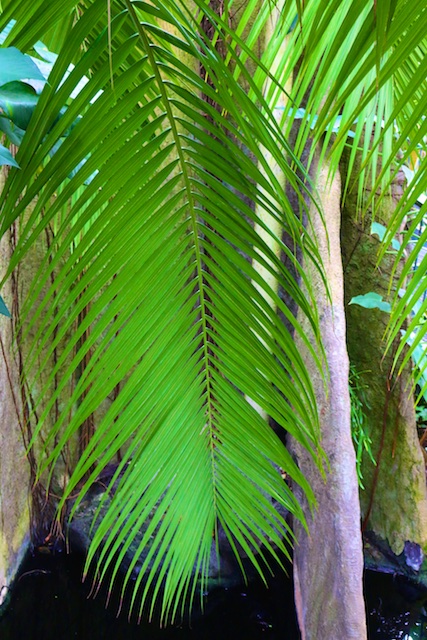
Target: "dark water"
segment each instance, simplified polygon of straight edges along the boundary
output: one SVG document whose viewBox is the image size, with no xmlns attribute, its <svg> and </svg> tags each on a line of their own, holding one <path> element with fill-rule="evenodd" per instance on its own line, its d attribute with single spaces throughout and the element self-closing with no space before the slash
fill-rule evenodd
<svg viewBox="0 0 427 640">
<path fill-rule="evenodd" d="M 89 585 L 81 584 L 82 561 L 77 554 L 54 556 L 39 556 L 29 557 L 15 586 L 11 601 L 0 621 L 0 640 L 69 640 L 77 638 L 84 640 L 199 640 L 203 639 L 228 640 L 254 640 L 264 638 L 286 640 L 299 640 L 293 604 L 291 579 L 284 576 L 273 580 L 268 590 L 261 584 L 254 584 L 249 587 L 221 590 L 209 598 L 206 607 L 207 613 L 191 621 L 191 630 L 186 623 L 180 628 L 160 630 L 156 624 L 129 622 L 124 614 L 116 618 L 117 602 L 105 610 L 105 597 L 101 594 L 94 599 L 88 597 Z"/>
<path fill-rule="evenodd" d="M 427 593 L 423 594 L 402 577 L 371 572 L 367 572 L 365 576 L 365 594 L 367 602 L 367 616 L 369 632 L 369 637 L 373 640 L 427 640 Z"/>
<path fill-rule="evenodd" d="M 117 603 L 105 610 L 105 597 L 101 594 L 95 599 L 88 597 L 89 585 L 81 585 L 82 559 L 76 554 L 50 556 L 36 555 L 28 558 L 16 583 L 11 601 L 0 622 L 0 640 L 69 640 L 77 638 L 84 640 L 131 640 L 135 639 L 154 640 L 241 640 L 271 639 L 278 640 L 299 640 L 293 604 L 291 579 L 283 575 L 271 580 L 267 590 L 262 584 L 253 584 L 249 587 L 224 590 L 212 595 L 208 601 L 206 614 L 193 619 L 191 629 L 184 623 L 181 628 L 160 630 L 156 624 L 129 622 L 124 614 L 116 617 Z M 427 640 L 427 604 L 411 586 L 396 577 L 367 572 L 365 578 L 369 633 L 370 640 Z"/>
</svg>

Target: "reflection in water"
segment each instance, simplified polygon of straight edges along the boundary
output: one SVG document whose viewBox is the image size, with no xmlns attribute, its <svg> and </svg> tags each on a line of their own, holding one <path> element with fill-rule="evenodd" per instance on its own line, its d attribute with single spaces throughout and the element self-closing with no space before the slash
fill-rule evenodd
<svg viewBox="0 0 427 640">
<path fill-rule="evenodd" d="M 373 640 L 427 640 L 427 593 L 423 593 L 400 576 L 370 572 L 366 572 L 365 579 L 365 589 L 368 613 L 369 638 Z"/>
</svg>

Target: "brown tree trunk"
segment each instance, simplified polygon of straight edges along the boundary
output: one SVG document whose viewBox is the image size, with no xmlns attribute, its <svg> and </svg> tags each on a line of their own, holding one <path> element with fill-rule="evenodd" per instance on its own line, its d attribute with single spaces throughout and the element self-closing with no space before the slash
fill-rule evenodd
<svg viewBox="0 0 427 640">
<path fill-rule="evenodd" d="M 22 559 L 29 546 L 30 514 L 30 467 L 26 455 L 26 436 L 24 429 L 21 407 L 19 368 L 12 354 L 12 320 L 1 314 L 0 319 L 0 607 L 5 601 Z M 0 241 L 0 275 L 3 276 L 10 259 L 9 235 Z M 11 282 L 2 288 L 2 294 L 9 309 L 13 308 Z M 0 172 L 0 190 L 3 184 L 4 174 Z"/>
<path fill-rule="evenodd" d="M 343 295 L 343 279 L 340 243 L 340 182 L 337 175 L 330 186 L 326 185 L 328 166 L 322 166 L 317 183 L 325 225 L 315 207 L 311 206 L 311 218 L 328 280 L 330 300 L 321 279 L 312 265 L 305 265 L 311 277 L 320 317 L 321 332 L 329 373 L 327 389 L 319 371 L 311 364 L 302 344 L 301 350 L 312 372 L 312 379 L 316 394 L 320 420 L 321 444 L 328 459 L 325 476 L 322 476 L 305 450 L 293 440 L 290 446 L 301 469 L 314 491 L 317 501 L 317 509 L 311 514 L 306 507 L 308 534 L 297 521 L 295 527 L 298 543 L 294 551 L 295 597 L 299 622 L 303 640 L 351 640 L 362 640 L 366 638 L 365 610 L 362 587 L 363 560 L 359 502 L 354 450 L 350 430 L 350 405 L 348 385 L 348 363 Z"/>
</svg>

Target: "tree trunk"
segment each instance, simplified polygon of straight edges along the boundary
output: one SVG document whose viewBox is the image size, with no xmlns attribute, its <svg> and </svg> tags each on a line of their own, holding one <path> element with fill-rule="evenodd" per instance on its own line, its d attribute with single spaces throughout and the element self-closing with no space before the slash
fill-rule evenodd
<svg viewBox="0 0 427 640">
<path fill-rule="evenodd" d="M 301 469 L 314 491 L 318 506 L 314 513 L 307 512 L 308 534 L 297 521 L 295 527 L 298 543 L 294 552 L 295 597 L 299 622 L 303 640 L 345 640 L 366 638 L 365 612 L 362 585 L 363 561 L 359 503 L 354 450 L 350 430 L 350 405 L 348 385 L 348 360 L 346 346 L 343 298 L 343 279 L 340 244 L 340 182 L 338 176 L 327 186 L 328 166 L 322 166 L 317 183 L 325 225 L 315 207 L 311 206 L 311 217 L 328 280 L 331 295 L 329 300 L 324 284 L 312 265 L 305 265 L 311 276 L 320 317 L 322 338 L 329 371 L 328 387 L 315 367 L 311 366 L 313 384 L 316 391 L 321 427 L 321 443 L 328 460 L 326 475 L 322 476 L 305 450 L 293 439 L 291 447 Z M 301 344 L 301 351 L 309 363 L 309 357 Z"/>
<path fill-rule="evenodd" d="M 385 355 L 384 333 L 389 318 L 388 314 L 376 309 L 366 309 L 354 304 L 348 304 L 352 297 L 374 291 L 387 299 L 394 259 L 394 255 L 386 255 L 379 268 L 376 267 L 379 239 L 370 233 L 372 217 L 369 212 L 362 221 L 358 216 L 356 194 L 349 194 L 343 209 L 342 245 L 345 281 L 345 293 L 347 324 L 347 339 L 350 361 L 359 373 L 364 386 L 363 395 L 367 432 L 372 440 L 372 452 L 377 463 L 375 467 L 366 454 L 362 463 L 363 483 L 365 488 L 360 497 L 364 527 L 386 541 L 397 556 L 404 551 L 405 542 L 412 542 L 427 550 L 427 506 L 425 465 L 417 435 L 411 379 L 411 367 L 407 366 L 400 377 L 391 372 L 395 350 L 391 350 Z M 384 195 L 375 217 L 376 221 L 387 226 L 393 214 L 399 195 L 400 184 L 396 183 L 392 193 Z"/>
<path fill-rule="evenodd" d="M 29 504 L 30 498 L 30 468 L 26 455 L 24 440 L 25 436 L 22 418 L 20 390 L 19 369 L 12 354 L 12 321 L 2 315 L 0 319 L 0 607 L 6 601 L 10 587 L 19 568 L 20 563 L 29 546 L 30 514 Z M 10 258 L 9 236 L 7 235 L 0 241 L 0 270 L 3 277 Z M 10 310 L 13 306 L 11 281 L 2 288 L 2 294 Z M 0 189 L 3 184 L 4 173 L 0 173 Z"/>
</svg>

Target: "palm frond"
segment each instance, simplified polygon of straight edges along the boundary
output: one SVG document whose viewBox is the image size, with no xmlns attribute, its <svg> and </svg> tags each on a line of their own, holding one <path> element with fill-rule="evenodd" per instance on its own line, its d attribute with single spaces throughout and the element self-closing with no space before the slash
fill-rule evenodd
<svg viewBox="0 0 427 640">
<path fill-rule="evenodd" d="M 397 358 L 407 343 L 411 345 L 399 366 L 403 366 L 423 339 L 426 330 L 418 322 L 425 312 L 425 261 L 417 258 L 424 250 L 425 234 L 414 244 L 413 231 L 424 216 L 425 206 L 414 218 L 413 207 L 425 194 L 426 157 L 424 152 L 426 131 L 426 52 L 427 2 L 411 3 L 406 0 L 380 3 L 335 1 L 330 3 L 312 2 L 302 9 L 296 3 L 285 2 L 272 49 L 279 50 L 281 34 L 289 28 L 292 13 L 299 15 L 298 24 L 292 32 L 277 78 L 279 85 L 284 85 L 290 76 L 294 76 L 293 88 L 290 94 L 290 111 L 284 115 L 283 122 L 289 132 L 296 119 L 300 125 L 294 151 L 299 156 L 311 138 L 322 147 L 321 158 L 327 153 L 331 158 L 331 173 L 336 172 L 343 149 L 350 145 L 351 151 L 344 191 L 357 188 L 361 215 L 369 206 L 375 208 L 380 204 L 382 195 L 388 192 L 402 167 L 410 163 L 412 154 L 418 154 L 419 167 L 397 206 L 382 245 L 379 262 L 393 239 L 405 226 L 408 216 L 410 221 L 396 259 L 396 266 L 404 255 L 410 259 L 402 272 L 395 292 L 395 302 L 388 333 L 389 347 L 402 330 L 404 335 Z M 279 93 L 272 89 L 269 100 L 270 107 L 274 108 Z M 406 330 L 403 325 L 412 309 L 416 309 Z M 264 60 L 268 62 L 275 53 L 266 50 Z M 355 176 L 356 157 L 361 169 Z M 418 333 L 415 343 L 411 336 L 415 329 Z M 415 274 L 411 267 L 420 262 Z"/>
<path fill-rule="evenodd" d="M 316 352 L 294 316 L 252 264 L 251 258 L 263 265 L 308 318 L 317 336 L 317 316 L 303 269 L 281 237 L 273 238 L 292 261 L 298 278 L 286 269 L 264 239 L 273 234 L 249 203 L 257 204 L 279 223 L 295 246 L 320 266 L 316 246 L 301 230 L 302 224 L 289 205 L 284 187 L 259 149 L 266 149 L 297 194 L 308 190 L 290 164 L 301 168 L 255 82 L 250 78 L 255 101 L 235 82 L 233 67 L 223 60 L 201 27 L 200 14 L 213 18 L 204 2 L 196 2 L 197 11 L 189 12 L 185 2 L 115 2 L 109 31 L 105 1 L 94 0 L 85 6 L 63 43 L 17 154 L 21 171 L 12 169 L 1 198 L 3 232 L 20 219 L 20 235 L 10 269 L 23 260 L 48 228 L 54 237 L 30 286 L 24 310 L 22 335 L 33 341 L 28 348 L 26 374 L 34 389 L 34 409 L 39 421 L 35 438 L 43 432 L 44 452 L 40 459 L 40 472 L 53 474 L 59 457 L 90 416 L 101 415 L 94 434 L 79 459 L 61 501 L 62 506 L 77 486 L 82 487 L 75 509 L 94 480 L 120 450 L 124 454 L 109 489 L 115 493 L 94 534 L 87 562 L 99 561 L 100 579 L 114 581 L 121 561 L 153 509 L 156 515 L 142 537 L 123 583 L 126 590 L 139 557 L 151 543 L 133 586 L 132 608 L 151 610 L 161 598 L 163 618 L 175 618 L 183 601 L 206 584 L 213 535 L 220 523 L 234 549 L 242 548 L 261 573 L 269 552 L 284 551 L 289 528 L 271 498 L 303 520 L 301 509 L 275 468 L 283 467 L 314 501 L 311 491 L 283 444 L 254 408 L 256 404 L 317 456 L 317 414 L 310 378 L 292 337 L 297 332 L 317 363 Z M 1 20 L 18 19 L 7 41 L 26 50 L 41 36 L 48 11 L 52 28 L 73 10 L 74 4 L 58 1 L 33 3 L 27 17 L 21 7 L 28 3 L 11 2 Z M 278 320 L 269 298 L 287 319 L 292 331 Z M 199 64 L 207 71 L 209 83 L 200 78 Z M 122 389 L 112 402 L 110 396 L 119 383 Z M 76 382 L 67 396 L 66 389 L 72 379 Z"/>
</svg>

